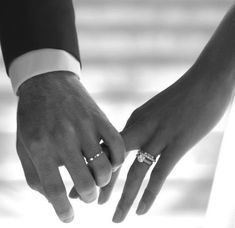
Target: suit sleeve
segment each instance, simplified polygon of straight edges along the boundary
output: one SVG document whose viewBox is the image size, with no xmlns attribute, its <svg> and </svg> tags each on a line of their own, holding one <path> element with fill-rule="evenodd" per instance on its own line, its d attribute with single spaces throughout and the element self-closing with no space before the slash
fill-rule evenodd
<svg viewBox="0 0 235 228">
<path fill-rule="evenodd" d="M 77 37 L 74 10 L 72 0 L 0 0 L 0 37 L 2 52 L 7 72 L 12 61 L 16 58 L 30 51 L 48 48 L 64 50 L 72 55 L 80 62 L 80 57 Z"/>
</svg>

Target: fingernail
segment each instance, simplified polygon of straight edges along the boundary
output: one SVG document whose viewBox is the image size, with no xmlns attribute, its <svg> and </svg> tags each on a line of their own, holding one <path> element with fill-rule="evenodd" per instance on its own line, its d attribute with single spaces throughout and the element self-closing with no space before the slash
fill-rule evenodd
<svg viewBox="0 0 235 228">
<path fill-rule="evenodd" d="M 60 214 L 59 217 L 60 218 L 62 222 L 67 223 L 71 222 L 74 218 L 74 214 L 72 209 L 67 212 L 63 214 Z"/>
<path fill-rule="evenodd" d="M 145 213 L 146 205 L 143 203 L 139 204 L 139 205 L 136 212 L 137 215 L 143 215 Z"/>
<path fill-rule="evenodd" d="M 92 192 L 87 193 L 82 196 L 83 201 L 86 203 L 91 203 L 96 200 L 97 196 L 97 192 L 96 191 L 92 191 Z"/>
<path fill-rule="evenodd" d="M 121 209 L 117 208 L 114 215 L 112 220 L 114 223 L 118 223 L 122 222 L 123 218 L 123 213 Z"/>
<path fill-rule="evenodd" d="M 70 223 L 74 218 L 74 216 L 70 216 L 72 217 L 61 217 L 61 220 L 65 223 Z"/>
</svg>

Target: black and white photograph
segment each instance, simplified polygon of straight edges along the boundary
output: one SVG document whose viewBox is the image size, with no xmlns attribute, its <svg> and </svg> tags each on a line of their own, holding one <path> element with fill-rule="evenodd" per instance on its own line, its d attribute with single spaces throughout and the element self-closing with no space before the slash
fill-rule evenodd
<svg viewBox="0 0 235 228">
<path fill-rule="evenodd" d="M 64 228 L 115 228 L 235 228 L 235 53 L 235 2 L 231 0 L 0 0 L 0 228 L 39 228 L 47 227 Z"/>
</svg>

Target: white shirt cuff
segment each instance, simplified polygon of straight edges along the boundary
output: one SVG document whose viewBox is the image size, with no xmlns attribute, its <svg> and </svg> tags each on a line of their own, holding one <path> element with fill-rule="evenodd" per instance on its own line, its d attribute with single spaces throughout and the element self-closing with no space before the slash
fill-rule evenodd
<svg viewBox="0 0 235 228">
<path fill-rule="evenodd" d="M 67 71 L 71 72 L 75 74 L 79 77 L 81 73 L 81 69 L 80 62 L 73 56 L 69 53 L 63 50 L 57 49 L 40 49 L 38 50 L 34 50 L 22 55 L 18 57 L 10 64 L 9 71 L 9 77 L 10 77 L 14 93 L 16 94 L 19 87 L 23 82 L 35 76 L 46 73 L 50 72 L 59 71 Z"/>
</svg>

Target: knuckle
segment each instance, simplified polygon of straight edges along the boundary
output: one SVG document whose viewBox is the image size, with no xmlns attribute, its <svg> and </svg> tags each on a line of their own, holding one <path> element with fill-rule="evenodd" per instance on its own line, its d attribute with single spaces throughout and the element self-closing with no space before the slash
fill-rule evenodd
<svg viewBox="0 0 235 228">
<path fill-rule="evenodd" d="M 124 143 L 122 138 L 119 134 L 114 138 L 113 139 L 113 152 L 115 156 L 113 156 L 113 160 L 112 162 L 114 166 L 119 166 L 124 162 L 125 158 L 125 153 L 126 151 Z"/>
<path fill-rule="evenodd" d="M 146 113 L 141 111 L 142 110 L 141 107 L 139 107 L 133 111 L 130 116 L 128 120 L 128 125 L 130 125 L 136 121 L 138 119 L 139 122 L 140 120 L 145 118 L 146 117 Z"/>
<path fill-rule="evenodd" d="M 83 140 L 82 146 L 84 151 L 85 151 L 85 153 L 87 152 L 88 157 L 94 157 L 92 156 L 100 152 L 101 150 L 99 143 L 98 145 L 98 140 L 95 139 L 95 137 L 91 136 Z"/>
<path fill-rule="evenodd" d="M 29 144 L 28 142 L 30 151 L 36 151 L 44 149 L 43 148 L 43 144 L 44 144 L 43 140 L 30 140 Z"/>
<path fill-rule="evenodd" d="M 96 165 L 96 169 L 98 170 L 99 174 L 103 176 L 108 174 L 111 173 L 112 173 L 112 167 L 110 163 L 108 162 L 97 162 Z"/>
<path fill-rule="evenodd" d="M 103 178 L 98 181 L 97 180 L 97 185 L 98 187 L 102 187 L 106 186 L 109 182 L 110 178 L 108 177 L 103 177 Z"/>
<path fill-rule="evenodd" d="M 41 190 L 41 186 L 40 183 L 39 183 L 36 181 L 30 178 L 26 178 L 27 185 L 32 189 L 38 191 L 40 188 Z"/>
<path fill-rule="evenodd" d="M 118 157 L 116 159 L 113 165 L 116 167 L 118 167 L 122 165 L 124 163 L 125 157 L 124 153 L 120 153 Z"/>
<path fill-rule="evenodd" d="M 46 125 L 39 120 L 37 121 L 27 121 L 31 123 L 32 124 L 26 123 L 19 124 L 21 133 L 23 138 L 26 140 L 35 141 L 41 141 L 43 137 L 44 139 L 46 134 L 47 136 L 48 131 L 46 130 L 48 130 Z"/>
<path fill-rule="evenodd" d="M 58 197 L 64 194 L 65 192 L 64 187 L 62 185 L 55 183 L 51 183 L 49 184 L 45 186 L 44 185 L 45 192 L 48 198 L 51 198 Z"/>
<path fill-rule="evenodd" d="M 127 175 L 127 178 L 129 181 L 131 183 L 139 179 L 138 171 L 137 173 L 136 170 L 132 167 L 134 166 L 132 166 L 129 171 Z"/>
<path fill-rule="evenodd" d="M 80 193 L 83 194 L 88 195 L 92 193 L 95 188 L 95 183 L 87 178 L 83 178 L 83 180 L 82 178 L 79 185 Z"/>
<path fill-rule="evenodd" d="M 130 207 L 131 206 L 134 199 L 134 197 L 132 197 L 129 195 L 125 193 L 124 192 L 121 198 L 121 200 L 119 206 L 122 210 L 124 210 Z"/>
<path fill-rule="evenodd" d="M 103 168 L 100 170 L 97 169 L 97 171 L 98 171 L 96 175 L 95 174 L 96 180 L 97 178 L 99 182 L 103 182 L 103 180 L 107 179 L 108 176 L 110 176 L 112 171 L 111 172 L 111 168 L 110 170 L 106 168 L 101 167 Z"/>
<path fill-rule="evenodd" d="M 110 168 L 108 169 L 106 169 L 105 172 L 99 172 L 101 173 L 97 174 L 96 181 L 98 186 L 101 187 L 102 187 L 109 183 L 110 180 L 112 175 L 112 169 Z"/>
<path fill-rule="evenodd" d="M 38 155 L 43 154 L 46 150 L 49 144 L 47 139 L 44 137 L 45 138 L 37 139 L 32 139 L 27 143 L 28 145 L 29 150 L 33 153 L 32 154 Z M 40 152 L 40 153 L 37 152 L 41 151 Z"/>
<path fill-rule="evenodd" d="M 131 114 L 131 118 L 135 118 L 136 117 L 139 115 L 140 108 L 138 106 L 138 108 L 134 110 Z"/>
<path fill-rule="evenodd" d="M 64 118 L 62 124 L 61 122 L 61 127 L 57 129 L 56 129 L 55 133 L 57 134 L 58 138 L 62 138 L 60 139 L 66 138 L 70 138 L 74 136 L 75 134 L 76 136 L 76 129 L 73 124 L 69 121 L 65 119 Z"/>
<path fill-rule="evenodd" d="M 80 106 L 79 112 L 79 116 L 77 116 L 78 120 L 78 125 L 84 125 L 84 126 L 92 124 L 90 123 L 93 122 L 93 116 L 94 116 L 92 111 L 87 109 L 87 108 L 82 107 L 82 109 Z"/>
<path fill-rule="evenodd" d="M 144 194 L 144 195 L 145 202 L 149 202 L 149 203 L 153 202 L 153 201 L 156 197 L 157 196 L 157 192 L 153 190 L 150 188 L 146 188 Z"/>
<path fill-rule="evenodd" d="M 115 133 L 111 134 L 111 139 L 114 144 L 122 148 L 124 148 L 124 144 L 123 140 L 121 136 L 118 132 L 117 133 L 115 129 Z"/>
<path fill-rule="evenodd" d="M 68 134 L 71 135 L 76 135 L 76 131 L 74 126 L 70 123 L 67 123 L 65 128 Z"/>
</svg>

